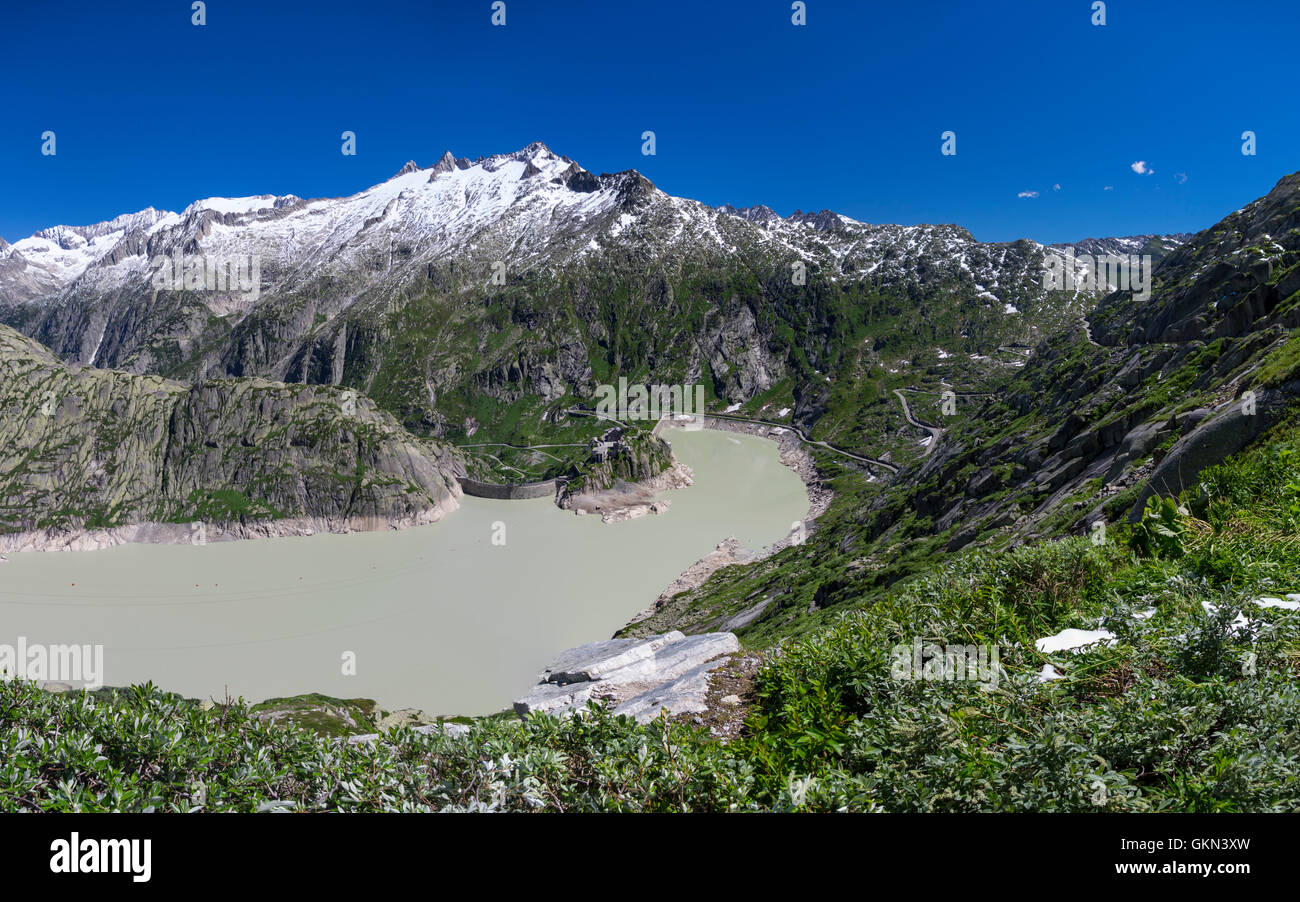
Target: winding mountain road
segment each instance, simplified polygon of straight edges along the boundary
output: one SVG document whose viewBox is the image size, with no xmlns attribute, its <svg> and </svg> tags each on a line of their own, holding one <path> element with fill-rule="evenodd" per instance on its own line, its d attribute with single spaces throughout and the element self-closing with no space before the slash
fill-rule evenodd
<svg viewBox="0 0 1300 902">
<path fill-rule="evenodd" d="M 509 443 L 478 443 L 457 445 L 458 448 L 478 454 L 487 454 L 487 452 L 482 452 L 470 449 L 490 447 L 502 447 L 525 451 L 534 451 L 559 462 L 564 462 L 560 458 L 541 449 L 552 448 L 575 447 L 586 447 L 586 443 L 561 443 L 526 446 Z"/>
<path fill-rule="evenodd" d="M 943 433 L 941 428 L 916 420 L 911 413 L 910 408 L 901 390 L 893 389 L 894 393 L 900 401 L 904 415 L 908 423 L 929 433 L 931 438 L 930 442 L 925 445 L 923 455 L 928 456 L 937 445 Z"/>
<path fill-rule="evenodd" d="M 566 413 L 590 416 L 610 422 L 614 423 L 626 429 L 632 428 L 627 424 L 617 419 L 593 410 L 578 408 L 569 408 L 564 411 Z"/>
<path fill-rule="evenodd" d="M 1081 319 L 1083 329 L 1087 340 L 1090 345 L 1100 347 L 1099 343 L 1095 341 L 1092 335 L 1092 330 L 1091 323 L 1084 315 Z"/>
<path fill-rule="evenodd" d="M 800 428 L 787 424 L 725 414 L 709 413 L 707 417 L 750 423 L 785 429 L 791 432 L 805 444 L 816 446 L 859 462 L 882 468 L 896 474 L 899 470 L 896 466 L 881 460 L 853 453 L 826 442 L 811 439 Z"/>
</svg>

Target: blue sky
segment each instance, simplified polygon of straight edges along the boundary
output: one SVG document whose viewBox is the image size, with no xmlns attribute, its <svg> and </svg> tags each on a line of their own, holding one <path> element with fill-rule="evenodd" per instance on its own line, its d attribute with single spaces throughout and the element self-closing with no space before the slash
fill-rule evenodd
<svg viewBox="0 0 1300 902">
<path fill-rule="evenodd" d="M 86 224 L 149 206 L 178 210 L 201 196 L 272 193 L 319 197 L 351 194 L 393 175 L 408 158 L 430 166 L 445 149 L 469 158 L 517 149 L 536 139 L 596 172 L 638 169 L 665 191 L 714 204 L 767 204 L 781 213 L 829 208 L 868 222 L 955 222 L 989 242 L 1027 237 L 1048 242 L 1103 235 L 1199 230 L 1270 189 L 1277 179 L 1300 168 L 1300 118 L 1294 98 L 1300 5 L 1293 0 L 1110 0 L 1105 27 L 1091 25 L 1091 0 L 807 0 L 807 26 L 793 26 L 789 0 L 599 0 L 506 0 L 507 26 L 491 26 L 491 1 L 256 2 L 208 0 L 206 27 L 192 26 L 189 0 L 77 3 L 45 1 L 9 5 L 0 66 L 7 88 L 0 128 L 0 235 L 11 241 L 55 223 Z M 340 154 L 342 131 L 357 133 L 357 156 Z M 57 156 L 41 156 L 41 133 L 57 134 Z M 656 131 L 657 155 L 641 155 L 641 133 Z M 1245 129 L 1258 134 L 1257 156 L 1240 153 Z M 957 155 L 942 156 L 940 134 L 957 134 Z M 1140 159 L 1152 173 L 1130 169 Z"/>
</svg>

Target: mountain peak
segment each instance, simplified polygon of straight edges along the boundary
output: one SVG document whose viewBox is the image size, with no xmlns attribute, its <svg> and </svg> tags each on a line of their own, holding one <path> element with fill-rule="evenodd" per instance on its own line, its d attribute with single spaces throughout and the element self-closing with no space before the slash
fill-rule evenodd
<svg viewBox="0 0 1300 902">
<path fill-rule="evenodd" d="M 831 231 L 842 227 L 844 223 L 844 217 L 828 209 L 824 209 L 815 213 L 805 213 L 798 209 L 788 218 L 791 222 L 808 224 L 820 231 Z"/>
<path fill-rule="evenodd" d="M 490 171 L 507 162 L 518 162 L 529 163 L 540 159 L 548 161 L 562 159 L 541 142 L 535 141 L 516 151 L 502 154 L 496 154 L 480 157 L 474 160 L 474 164 L 483 164 Z"/>
<path fill-rule="evenodd" d="M 739 208 L 727 203 L 717 208 L 720 212 L 760 224 L 781 219 L 779 215 L 769 207 L 763 204 L 743 208 Z"/>
<path fill-rule="evenodd" d="M 544 156 L 548 158 L 558 158 L 543 142 L 532 142 L 520 150 L 508 156 L 524 162 L 529 162 L 539 156 Z"/>
<path fill-rule="evenodd" d="M 445 150 L 443 154 L 438 161 L 432 168 L 430 180 L 440 174 L 449 172 L 456 168 L 458 162 L 450 150 Z"/>
<path fill-rule="evenodd" d="M 37 231 L 30 237 L 48 239 L 57 243 L 65 250 L 83 246 L 90 241 L 117 232 L 127 233 L 137 229 L 147 229 L 164 219 L 177 216 L 169 211 L 162 211 L 150 206 L 136 212 L 123 214 L 106 221 L 81 226 L 57 225 Z"/>
<path fill-rule="evenodd" d="M 422 169 L 414 160 L 408 160 L 400 170 L 399 170 L 394 177 L 398 177 L 419 171 Z"/>
</svg>

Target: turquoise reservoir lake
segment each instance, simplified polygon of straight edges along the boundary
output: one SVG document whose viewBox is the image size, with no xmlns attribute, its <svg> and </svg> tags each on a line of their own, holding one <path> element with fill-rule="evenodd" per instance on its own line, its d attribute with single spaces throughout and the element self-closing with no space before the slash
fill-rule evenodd
<svg viewBox="0 0 1300 902">
<path fill-rule="evenodd" d="M 737 433 L 669 429 L 664 432 L 678 458 L 694 470 L 694 486 L 661 494 L 672 503 L 667 513 L 609 524 L 561 510 L 549 499 L 504 502 L 464 496 L 459 509 L 437 523 L 408 530 L 187 545 L 126 545 L 99 551 L 13 554 L 0 567 L 0 643 L 103 644 L 105 684 L 118 686 L 148 681 L 191 698 L 241 696 L 250 701 L 312 692 L 375 699 L 386 709 L 418 707 L 432 714 L 485 714 L 508 708 L 559 651 L 609 636 L 655 599 L 673 579 L 730 535 L 754 551 L 785 537 L 809 507 L 801 479 L 780 463 L 775 442 Z M 355 676 L 342 673 L 345 653 L 355 655 Z M 504 524 L 505 545 L 492 544 L 497 524 Z"/>
</svg>

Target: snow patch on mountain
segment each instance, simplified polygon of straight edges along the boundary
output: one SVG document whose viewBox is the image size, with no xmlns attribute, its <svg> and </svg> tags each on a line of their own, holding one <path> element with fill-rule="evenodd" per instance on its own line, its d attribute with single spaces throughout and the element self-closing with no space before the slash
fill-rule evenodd
<svg viewBox="0 0 1300 902">
<path fill-rule="evenodd" d="M 908 286 L 942 281 L 991 307 L 1026 312 L 1026 333 L 1052 325 L 1042 315 L 1077 300 L 1058 292 L 1048 298 L 1041 286 L 1043 245 L 1028 241 L 994 244 L 979 243 L 966 229 L 951 224 L 906 226 L 870 224 L 827 210 L 782 217 L 766 206 L 717 208 L 661 191 L 634 170 L 597 176 L 538 142 L 514 152 L 467 160 L 446 151 L 431 168 L 412 161 L 387 180 L 347 197 L 306 200 L 296 196 L 267 194 L 199 199 L 179 213 L 149 209 L 86 227 L 57 226 L 0 249 L 0 308 L 31 304 L 49 311 L 81 305 L 81 313 L 62 318 L 77 330 L 65 342 L 102 366 L 116 365 L 139 338 L 122 335 L 154 305 L 153 279 L 157 257 L 201 255 L 223 259 L 259 258 L 260 294 L 201 292 L 196 296 L 214 315 L 238 320 L 254 309 L 300 293 L 322 301 L 330 318 L 351 305 L 422 290 L 433 272 L 450 271 L 461 287 L 488 280 L 503 264 L 508 280 L 530 271 L 553 275 L 615 253 L 621 259 L 721 262 L 738 255 L 784 268 L 802 260 L 810 280 L 871 281 L 878 286 Z M 108 305 L 115 311 L 112 338 L 103 338 Z M 168 335 L 168 340 L 187 341 L 197 337 Z"/>
</svg>

